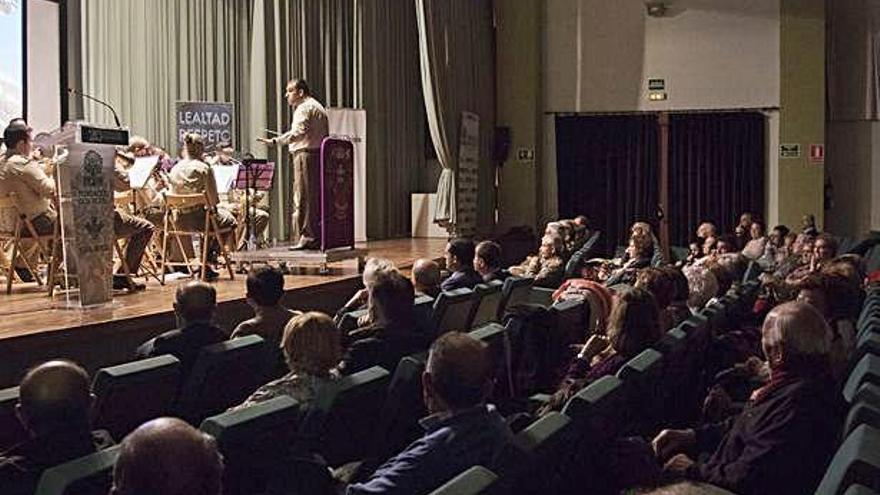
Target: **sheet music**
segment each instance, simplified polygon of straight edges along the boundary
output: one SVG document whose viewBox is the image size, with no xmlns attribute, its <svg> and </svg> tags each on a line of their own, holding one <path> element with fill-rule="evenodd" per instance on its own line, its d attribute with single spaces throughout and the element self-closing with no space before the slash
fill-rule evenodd
<svg viewBox="0 0 880 495">
<path fill-rule="evenodd" d="M 149 178 L 153 173 L 158 163 L 159 158 L 158 154 L 153 156 L 137 157 L 128 172 L 130 187 L 134 189 L 141 189 L 145 187 Z"/>
<path fill-rule="evenodd" d="M 230 190 L 238 174 L 239 168 L 238 163 L 233 165 L 220 165 L 212 167 L 217 187 L 217 191 L 219 195 L 227 194 Z"/>
</svg>

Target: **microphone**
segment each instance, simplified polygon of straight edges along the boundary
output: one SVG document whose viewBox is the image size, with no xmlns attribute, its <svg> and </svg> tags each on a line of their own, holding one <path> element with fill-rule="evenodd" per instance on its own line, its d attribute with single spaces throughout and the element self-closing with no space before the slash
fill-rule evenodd
<svg viewBox="0 0 880 495">
<path fill-rule="evenodd" d="M 109 109 L 113 116 L 117 128 L 122 128 L 121 124 L 117 114 L 113 107 L 108 103 L 99 99 L 83 93 L 73 88 L 67 88 L 67 92 L 72 95 L 82 97 L 100 104 Z"/>
</svg>

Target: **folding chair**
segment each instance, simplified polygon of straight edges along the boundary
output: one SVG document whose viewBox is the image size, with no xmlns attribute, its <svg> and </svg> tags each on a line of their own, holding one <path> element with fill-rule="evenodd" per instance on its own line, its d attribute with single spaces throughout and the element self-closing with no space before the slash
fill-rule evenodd
<svg viewBox="0 0 880 495">
<path fill-rule="evenodd" d="M 48 276 L 50 296 L 52 292 L 56 264 L 54 247 L 57 246 L 58 232 L 58 221 L 51 235 L 38 235 L 35 227 L 30 219 L 19 210 L 17 194 L 12 193 L 0 198 L 0 212 L 5 211 L 12 214 L 15 219 L 12 232 L 0 232 L 0 245 L 12 241 L 12 254 L 9 260 L 9 265 L 6 276 L 6 293 L 11 295 L 14 276 L 14 268 L 16 260 L 21 259 L 27 271 L 34 277 L 38 285 L 42 286 L 43 282 L 37 266 L 33 265 L 31 256 L 35 255 L 40 256 L 48 261 L 49 271 Z M 27 254 L 22 247 L 22 241 L 32 241 L 33 245 Z"/>
<path fill-rule="evenodd" d="M 192 276 L 192 268 L 188 259 L 181 262 L 168 263 L 168 244 L 169 238 L 173 238 L 184 257 L 186 252 L 181 238 L 185 236 L 198 235 L 202 236 L 200 263 L 201 270 L 200 275 L 201 280 L 206 280 L 209 244 L 212 239 L 216 240 L 219 246 L 219 254 L 223 259 L 231 280 L 235 279 L 224 235 L 228 239 L 234 237 L 234 228 L 228 228 L 220 229 L 217 222 L 216 213 L 216 207 L 210 206 L 207 194 L 174 194 L 163 192 L 165 209 L 164 216 L 164 233 L 162 245 L 162 281 L 164 282 L 166 265 L 186 266 L 188 271 Z M 198 208 L 202 209 L 205 213 L 203 230 L 186 230 L 179 225 L 177 219 L 180 214 L 187 210 L 191 211 Z"/>
<path fill-rule="evenodd" d="M 140 266 L 136 267 L 130 267 L 127 262 L 124 254 L 128 243 L 130 240 L 130 236 L 117 238 L 114 241 L 114 250 L 119 262 L 119 266 L 127 279 L 131 280 L 135 277 L 140 276 L 140 271 L 144 272 L 143 278 L 151 277 L 155 278 L 162 286 L 164 283 L 158 272 L 158 266 L 152 253 L 150 252 L 151 248 L 149 244 L 145 250 Z M 134 215 L 136 210 L 136 196 L 132 190 L 114 193 L 114 202 L 115 208 Z"/>
</svg>

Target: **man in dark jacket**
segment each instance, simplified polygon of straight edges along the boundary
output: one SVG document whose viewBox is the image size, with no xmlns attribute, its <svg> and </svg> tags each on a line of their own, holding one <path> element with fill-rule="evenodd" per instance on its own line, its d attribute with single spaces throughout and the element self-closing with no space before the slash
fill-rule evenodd
<svg viewBox="0 0 880 495">
<path fill-rule="evenodd" d="M 113 442 L 106 431 L 91 431 L 89 415 L 93 400 L 87 373 L 75 363 L 63 359 L 43 363 L 27 373 L 20 385 L 17 412 L 19 419 L 30 438 L 0 455 L 0 492 L 5 495 L 32 494 L 44 470 L 111 446 Z"/>
<path fill-rule="evenodd" d="M 475 250 L 475 246 L 472 240 L 464 238 L 455 238 L 448 242 L 445 250 L 446 268 L 453 273 L 441 284 L 442 291 L 449 291 L 461 288 L 472 288 L 476 285 L 483 282 L 482 277 L 475 270 L 473 264 Z"/>
<path fill-rule="evenodd" d="M 138 358 L 154 357 L 164 354 L 170 354 L 180 360 L 183 378 L 188 375 L 199 353 L 204 346 L 224 341 L 227 337 L 219 328 L 213 325 L 212 321 L 216 305 L 216 290 L 210 285 L 202 282 L 194 281 L 178 287 L 175 296 L 174 310 L 178 320 L 179 328 L 164 333 L 142 344 L 137 351 Z"/>
<path fill-rule="evenodd" d="M 473 265 L 476 270 L 481 276 L 484 282 L 490 282 L 494 280 L 503 281 L 510 276 L 509 272 L 502 268 L 502 254 L 500 245 L 492 241 L 483 241 L 476 245 Z"/>
<path fill-rule="evenodd" d="M 767 317 L 763 326 L 762 343 L 770 370 L 770 382 L 754 392 L 744 411 L 737 417 L 721 424 L 706 426 L 696 430 L 664 430 L 653 441 L 654 450 L 661 461 L 666 460 L 664 471 L 697 481 L 704 481 L 744 495 L 772 494 L 777 495 L 812 493 L 816 488 L 836 445 L 842 410 L 839 393 L 833 383 L 829 363 L 831 332 L 821 314 L 806 303 L 794 302 L 777 306 Z M 706 462 L 695 462 L 684 451 L 714 452 Z"/>
</svg>

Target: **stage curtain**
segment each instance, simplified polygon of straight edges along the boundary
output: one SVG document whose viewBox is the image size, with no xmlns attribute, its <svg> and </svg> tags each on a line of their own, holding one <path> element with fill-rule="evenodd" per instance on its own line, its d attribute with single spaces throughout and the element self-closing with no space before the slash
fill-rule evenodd
<svg viewBox="0 0 880 495">
<path fill-rule="evenodd" d="M 722 232 L 731 232 L 740 214 L 745 211 L 759 213 L 764 211 L 765 143 L 765 117 L 759 112 L 741 113 L 675 114 L 670 116 L 669 171 L 669 215 L 670 243 L 684 247 L 694 235 L 695 228 L 702 221 L 713 221 Z"/>
<path fill-rule="evenodd" d="M 842 2 L 828 1 L 826 8 L 827 29 L 826 46 L 827 103 L 829 119 L 843 121 L 880 119 L 880 6 L 874 0 L 849 0 Z M 843 73 L 847 77 L 840 77 Z"/>
<path fill-rule="evenodd" d="M 599 246 L 604 255 L 613 255 L 615 246 L 626 244 L 631 224 L 636 221 L 646 221 L 657 229 L 658 182 L 659 178 L 658 131 L 656 115 L 609 115 L 605 116 L 557 116 L 556 122 L 557 178 L 559 214 L 563 219 L 582 214 L 587 215 L 596 228 L 603 231 Z"/>
<path fill-rule="evenodd" d="M 82 91 L 109 102 L 115 107 L 123 123 L 135 134 L 142 135 L 175 154 L 177 143 L 174 102 L 180 100 L 232 101 L 236 106 L 235 144 L 252 135 L 246 102 L 250 90 L 249 67 L 251 3 L 234 0 L 85 0 L 81 2 Z M 82 117 L 91 122 L 113 124 L 111 113 L 95 102 L 83 101 Z"/>
<path fill-rule="evenodd" d="M 458 206 L 456 202 L 456 182 L 461 112 L 468 111 L 479 115 L 480 152 L 477 191 L 477 219 L 468 219 L 480 228 L 479 233 L 486 234 L 494 223 L 494 173 L 491 153 L 495 121 L 494 92 L 494 68 L 492 6 L 489 0 L 415 0 L 419 39 L 419 46 L 422 86 L 430 136 L 442 168 L 437 190 L 437 202 L 434 220 L 442 224 L 449 224 L 453 232 L 459 232 Z"/>
</svg>

